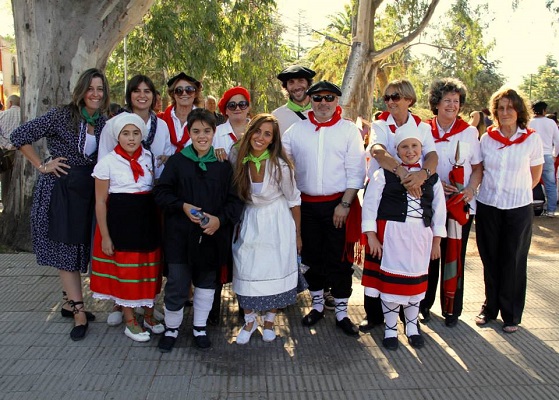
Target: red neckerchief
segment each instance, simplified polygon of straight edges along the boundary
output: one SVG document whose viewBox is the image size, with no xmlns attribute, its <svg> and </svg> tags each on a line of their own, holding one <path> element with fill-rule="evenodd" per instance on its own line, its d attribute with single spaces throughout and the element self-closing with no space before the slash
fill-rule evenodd
<svg viewBox="0 0 559 400">
<path fill-rule="evenodd" d="M 408 169 L 409 171 L 412 168 L 419 168 L 422 166 L 418 163 L 411 164 L 401 163 L 401 167 L 402 166 Z"/>
<path fill-rule="evenodd" d="M 342 108 L 338 105 L 332 117 L 329 121 L 325 122 L 318 122 L 315 118 L 313 110 L 309 111 L 308 115 L 310 122 L 316 126 L 315 132 L 316 131 L 317 131 L 322 127 L 327 127 L 331 126 L 335 124 L 339 121 L 341 120 Z"/>
<path fill-rule="evenodd" d="M 142 153 L 142 146 L 139 146 L 137 150 L 136 150 L 131 157 L 118 143 L 114 149 L 116 153 L 128 161 L 129 161 L 135 182 L 137 182 L 140 176 L 144 176 L 144 171 L 138 160 Z"/>
<path fill-rule="evenodd" d="M 386 111 L 383 111 L 378 118 L 378 120 L 382 120 L 386 122 L 387 121 L 389 116 L 390 116 L 390 112 Z M 411 114 L 415 121 L 418 127 L 421 122 L 421 118 L 415 114 Z M 397 126 L 393 124 L 388 125 L 388 126 L 392 133 L 396 133 Z"/>
<path fill-rule="evenodd" d="M 527 132 L 525 134 L 521 134 L 519 137 L 512 141 L 508 138 L 501 135 L 497 128 L 491 125 L 487 130 L 488 135 L 493 139 L 504 145 L 498 149 L 502 149 L 515 144 L 519 144 L 525 141 L 529 136 L 535 132 L 533 129 L 527 128 Z"/>
<path fill-rule="evenodd" d="M 459 117 L 457 117 L 450 131 L 445 133 L 442 137 L 439 137 L 439 130 L 437 124 L 437 119 L 436 117 L 431 120 L 426 121 L 431 125 L 431 132 L 434 139 L 435 143 L 444 142 L 449 142 L 448 138 L 459 133 L 463 131 L 470 126 L 470 125 L 463 120 Z"/>
<path fill-rule="evenodd" d="M 170 137 L 170 141 L 176 148 L 175 154 L 176 153 L 180 152 L 184 147 L 187 142 L 190 138 L 187 126 L 185 126 L 183 131 L 183 135 L 180 141 L 178 141 L 174 123 L 171 112 L 174 106 L 170 105 L 165 110 L 160 117 L 162 119 L 166 122 L 169 129 Z"/>
<path fill-rule="evenodd" d="M 232 139 L 233 143 L 236 143 L 238 140 L 235 134 L 233 133 L 235 132 L 230 132 L 229 135 L 230 138 Z"/>
</svg>

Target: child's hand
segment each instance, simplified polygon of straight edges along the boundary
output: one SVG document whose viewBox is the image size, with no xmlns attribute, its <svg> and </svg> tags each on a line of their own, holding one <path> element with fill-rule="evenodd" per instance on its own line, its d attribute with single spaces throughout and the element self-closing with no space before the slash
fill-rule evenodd
<svg viewBox="0 0 559 400">
<path fill-rule="evenodd" d="M 382 256 L 382 245 L 378 239 L 378 238 L 375 232 L 366 232 L 368 243 L 371 253 L 372 256 L 380 259 Z"/>
<path fill-rule="evenodd" d="M 103 237 L 102 240 L 102 252 L 108 256 L 113 256 L 114 254 L 114 246 L 111 238 L 109 237 Z"/>
<path fill-rule="evenodd" d="M 207 213 L 204 213 L 205 216 L 209 217 L 209 221 L 206 225 L 201 226 L 203 230 L 203 233 L 207 235 L 213 235 L 220 227 L 220 221 L 218 217 L 211 215 Z"/>
<path fill-rule="evenodd" d="M 441 241 L 441 237 L 434 237 L 433 240 L 432 246 L 430 259 L 432 260 L 439 259 L 441 256 L 441 249 L 440 245 Z"/>
</svg>

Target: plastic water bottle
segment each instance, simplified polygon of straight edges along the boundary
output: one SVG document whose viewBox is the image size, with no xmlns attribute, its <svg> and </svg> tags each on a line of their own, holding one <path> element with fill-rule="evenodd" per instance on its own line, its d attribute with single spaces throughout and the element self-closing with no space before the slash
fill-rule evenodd
<svg viewBox="0 0 559 400">
<path fill-rule="evenodd" d="M 203 214 L 202 210 L 191 209 L 191 214 L 195 217 L 199 218 L 200 220 L 200 226 L 202 226 L 206 225 L 209 221 L 209 217 Z"/>
</svg>

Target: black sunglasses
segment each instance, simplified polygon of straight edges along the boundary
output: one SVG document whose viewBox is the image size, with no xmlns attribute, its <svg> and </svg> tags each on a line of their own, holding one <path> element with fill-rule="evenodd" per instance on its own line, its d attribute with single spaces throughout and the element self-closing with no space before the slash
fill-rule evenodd
<svg viewBox="0 0 559 400">
<path fill-rule="evenodd" d="M 233 111 L 235 111 L 238 106 L 240 110 L 244 110 L 248 108 L 249 104 L 249 102 L 247 101 L 241 101 L 237 102 L 231 101 L 232 102 L 228 102 L 226 106 L 228 110 Z"/>
<path fill-rule="evenodd" d="M 311 97 L 314 102 L 321 102 L 324 98 L 326 101 L 327 102 L 332 102 L 335 100 L 336 96 L 331 94 L 326 94 L 328 95 L 312 95 Z"/>
<path fill-rule="evenodd" d="M 196 88 L 193 86 L 185 86 L 184 88 L 179 86 L 174 89 L 174 94 L 181 96 L 185 91 L 188 95 L 189 94 L 196 92 Z"/>
<path fill-rule="evenodd" d="M 397 102 L 401 100 L 401 96 L 400 93 L 396 92 L 389 95 L 388 94 L 383 96 L 383 98 L 384 102 L 388 103 L 391 98 L 393 100 L 391 101 Z"/>
</svg>

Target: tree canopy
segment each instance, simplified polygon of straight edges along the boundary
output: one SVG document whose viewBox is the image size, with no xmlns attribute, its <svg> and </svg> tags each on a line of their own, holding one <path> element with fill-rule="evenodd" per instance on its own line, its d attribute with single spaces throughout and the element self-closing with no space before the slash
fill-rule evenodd
<svg viewBox="0 0 559 400">
<path fill-rule="evenodd" d="M 536 101 L 540 100 L 545 101 L 548 105 L 548 112 L 555 112 L 559 111 L 559 73 L 558 64 L 553 55 L 547 55 L 545 64 L 538 67 L 536 73 L 523 77 L 523 82 L 519 87 L 532 101 Z"/>
</svg>

